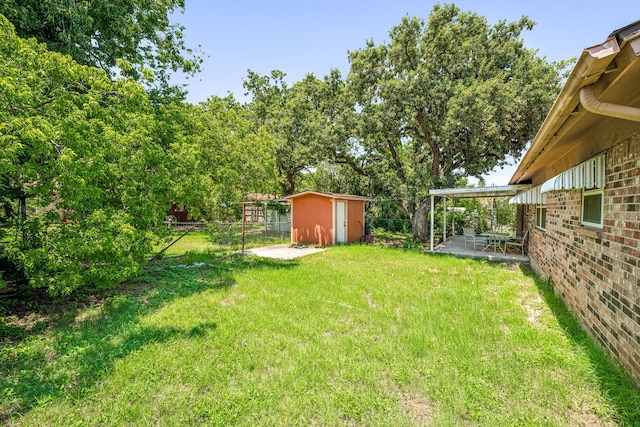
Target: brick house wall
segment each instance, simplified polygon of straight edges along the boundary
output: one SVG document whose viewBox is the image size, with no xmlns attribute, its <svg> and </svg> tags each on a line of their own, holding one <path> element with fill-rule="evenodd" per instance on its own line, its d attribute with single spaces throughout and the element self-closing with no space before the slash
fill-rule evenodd
<svg viewBox="0 0 640 427">
<path fill-rule="evenodd" d="M 618 359 L 640 385 L 640 135 L 636 134 L 625 141 L 610 148 L 606 154 L 606 184 L 604 190 L 604 222 L 602 230 L 581 226 L 581 190 L 547 192 L 546 230 L 540 230 L 535 227 L 536 209 L 533 204 L 522 208 L 522 224 L 530 233 L 528 248 L 532 266 L 540 275 L 551 279 L 556 293 L 561 296 L 583 325 L 613 357 Z"/>
</svg>

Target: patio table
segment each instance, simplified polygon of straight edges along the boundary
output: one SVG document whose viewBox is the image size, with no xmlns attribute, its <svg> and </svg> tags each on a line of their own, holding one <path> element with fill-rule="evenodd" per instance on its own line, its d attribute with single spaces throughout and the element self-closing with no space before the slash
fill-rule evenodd
<svg viewBox="0 0 640 427">
<path fill-rule="evenodd" d="M 504 255 L 506 248 L 506 244 L 505 244 L 509 237 L 509 233 L 495 232 L 485 232 L 478 235 L 484 237 L 485 237 L 487 241 L 487 245 L 483 248 L 481 252 L 483 252 L 492 246 L 495 254 L 497 248 L 501 249 Z"/>
</svg>

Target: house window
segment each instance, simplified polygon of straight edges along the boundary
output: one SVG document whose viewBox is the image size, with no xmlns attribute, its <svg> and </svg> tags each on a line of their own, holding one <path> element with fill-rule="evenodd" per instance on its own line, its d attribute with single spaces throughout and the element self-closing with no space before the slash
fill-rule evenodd
<svg viewBox="0 0 640 427">
<path fill-rule="evenodd" d="M 593 190 L 587 190 L 583 191 L 582 202 L 582 217 L 581 224 L 587 226 L 597 227 L 601 228 L 603 225 L 603 189 L 595 189 Z"/>
<path fill-rule="evenodd" d="M 546 205 L 537 205 L 536 208 L 536 227 L 540 229 L 545 230 L 546 228 Z"/>
</svg>

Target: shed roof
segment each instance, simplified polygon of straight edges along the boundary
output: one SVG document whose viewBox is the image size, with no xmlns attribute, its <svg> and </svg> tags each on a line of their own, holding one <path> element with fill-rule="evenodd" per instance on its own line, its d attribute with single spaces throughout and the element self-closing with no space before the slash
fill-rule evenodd
<svg viewBox="0 0 640 427">
<path fill-rule="evenodd" d="M 640 124 L 632 118 L 620 116 L 611 116 L 594 106 L 614 107 L 632 111 L 631 116 L 639 117 L 640 96 L 640 20 L 621 29 L 614 31 L 604 43 L 584 49 L 563 88 L 511 179 L 510 184 L 529 182 L 536 186 L 609 148 L 617 141 L 610 135 L 613 128 L 617 134 L 630 133 L 640 131 Z"/>
<path fill-rule="evenodd" d="M 298 197 L 312 194 L 333 199 L 348 200 L 367 201 L 371 201 L 372 199 L 368 197 L 364 196 L 345 194 L 325 192 L 321 192 L 308 190 L 309 191 L 305 191 L 284 197 L 284 199 L 293 199 Z"/>
</svg>

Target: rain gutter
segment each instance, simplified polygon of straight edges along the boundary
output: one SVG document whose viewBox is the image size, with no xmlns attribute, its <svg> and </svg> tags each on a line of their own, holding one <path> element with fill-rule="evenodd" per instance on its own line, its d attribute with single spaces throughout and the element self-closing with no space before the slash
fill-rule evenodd
<svg viewBox="0 0 640 427">
<path fill-rule="evenodd" d="M 601 115 L 638 122 L 640 122 L 640 108 L 633 107 L 599 101 L 594 94 L 594 89 L 593 85 L 580 88 L 580 102 L 585 109 L 590 112 Z"/>
<path fill-rule="evenodd" d="M 576 65 L 572 71 L 559 95 L 518 167 L 509 184 L 516 184 L 520 182 L 521 178 L 538 157 L 549 145 L 557 132 L 573 109 L 573 99 L 583 86 L 595 83 L 606 70 L 621 49 L 615 36 L 611 36 L 603 43 L 590 48 L 584 49 Z"/>
</svg>

